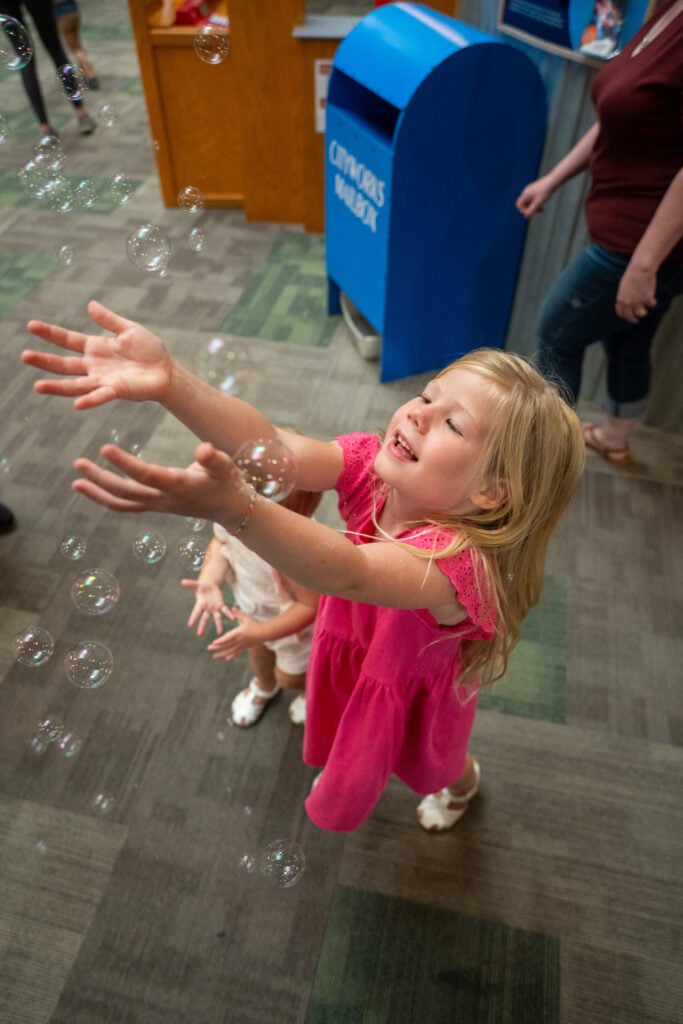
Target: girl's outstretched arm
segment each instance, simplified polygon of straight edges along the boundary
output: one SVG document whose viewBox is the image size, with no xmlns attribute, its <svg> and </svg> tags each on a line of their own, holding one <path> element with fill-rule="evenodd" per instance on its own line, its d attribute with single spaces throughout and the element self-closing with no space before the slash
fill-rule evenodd
<svg viewBox="0 0 683 1024">
<path fill-rule="evenodd" d="M 381 542 L 357 546 L 337 531 L 263 499 L 253 504 L 251 491 L 228 456 L 209 444 L 198 445 L 195 461 L 186 470 L 149 464 L 114 446 L 103 446 L 102 453 L 125 477 L 109 471 L 87 459 L 78 459 L 73 465 L 82 476 L 73 483 L 73 489 L 112 510 L 128 512 L 156 511 L 208 519 L 234 531 L 243 524 L 239 539 L 287 577 L 315 592 L 395 608 L 436 608 L 454 603 L 453 588 L 435 562 L 427 561 L 398 544 Z"/>
<path fill-rule="evenodd" d="M 87 410 L 117 399 L 159 402 L 198 437 L 232 453 L 243 443 L 280 434 L 268 418 L 247 403 L 224 394 L 197 377 L 171 357 L 161 340 L 137 322 L 122 317 L 93 300 L 88 306 L 88 312 L 95 323 L 110 334 L 90 335 L 35 320 L 29 322 L 28 331 L 70 354 L 64 355 L 51 351 L 27 350 L 22 353 L 24 363 L 59 376 L 37 380 L 33 387 L 41 394 L 73 397 L 76 409 Z M 308 490 L 324 490 L 333 487 L 342 468 L 337 447 L 304 437 L 283 433 L 283 438 L 295 452 L 299 466 L 298 485 Z"/>
</svg>

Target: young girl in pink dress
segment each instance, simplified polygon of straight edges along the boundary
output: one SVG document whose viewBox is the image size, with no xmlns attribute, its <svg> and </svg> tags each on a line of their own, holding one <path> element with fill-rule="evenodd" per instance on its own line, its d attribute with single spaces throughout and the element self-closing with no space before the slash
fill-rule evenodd
<svg viewBox="0 0 683 1024">
<path fill-rule="evenodd" d="M 429 831 L 450 828 L 464 812 L 479 786 L 480 767 L 467 750 L 479 688 L 501 677 L 527 611 L 539 601 L 547 543 L 578 482 L 584 463 L 583 435 L 575 413 L 523 358 L 497 350 L 474 350 L 446 368 L 394 414 L 383 439 L 356 433 L 327 443 L 276 429 L 258 410 L 203 383 L 170 357 L 160 340 L 136 323 L 91 302 L 90 317 L 112 335 L 88 335 L 32 320 L 28 330 L 70 352 L 68 356 L 29 350 L 22 357 L 25 363 L 68 378 L 36 381 L 37 392 L 75 397 L 75 408 L 87 409 L 117 398 L 158 401 L 201 438 L 194 463 L 184 470 L 148 464 L 110 444 L 101 450 L 120 476 L 86 459 L 77 459 L 75 490 L 113 510 L 173 512 L 217 521 L 284 575 L 325 596 L 321 600 L 309 673 L 304 759 L 322 769 L 305 804 L 310 818 L 323 829 L 354 830 L 368 817 L 393 772 L 424 797 L 418 808 L 418 822 Z M 297 486 L 314 492 L 337 488 L 345 535 L 260 498 L 246 483 L 228 455 L 250 438 L 278 435 L 284 439 L 298 460 Z"/>
</svg>

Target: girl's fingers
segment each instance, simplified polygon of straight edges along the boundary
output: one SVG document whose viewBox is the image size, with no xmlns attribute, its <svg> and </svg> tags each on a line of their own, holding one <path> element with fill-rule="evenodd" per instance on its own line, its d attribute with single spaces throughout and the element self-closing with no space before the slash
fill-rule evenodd
<svg viewBox="0 0 683 1024">
<path fill-rule="evenodd" d="M 101 327 L 115 334 L 119 334 L 128 328 L 132 326 L 134 322 L 120 316 L 107 307 L 95 300 L 91 300 L 87 307 L 88 313 L 92 320 Z"/>
<path fill-rule="evenodd" d="M 36 320 L 30 320 L 27 325 L 27 330 L 36 336 L 57 346 L 74 351 L 83 352 L 86 345 L 87 335 L 81 332 L 69 330 L 53 324 Z"/>
<path fill-rule="evenodd" d="M 83 375 L 83 361 L 80 357 L 59 355 L 51 351 L 26 350 L 21 353 L 21 358 L 24 363 L 45 371 L 70 376 Z"/>
<path fill-rule="evenodd" d="M 120 512 L 140 512 L 153 510 L 149 504 L 140 500 L 117 498 L 103 488 L 84 479 L 72 481 L 72 490 L 85 496 L 96 503 L 108 509 Z"/>
</svg>

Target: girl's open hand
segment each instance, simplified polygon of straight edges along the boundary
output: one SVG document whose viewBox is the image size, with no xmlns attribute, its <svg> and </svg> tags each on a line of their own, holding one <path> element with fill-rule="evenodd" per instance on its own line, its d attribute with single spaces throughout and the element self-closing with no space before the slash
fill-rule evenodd
<svg viewBox="0 0 683 1024">
<path fill-rule="evenodd" d="M 35 382 L 34 389 L 41 394 L 51 394 L 75 398 L 74 406 L 79 409 L 90 409 L 116 399 L 163 402 L 170 389 L 172 378 L 172 359 L 160 339 L 136 322 L 121 317 L 97 302 L 91 301 L 87 308 L 93 321 L 112 335 L 90 335 L 35 320 L 28 322 L 27 329 L 34 335 L 76 355 L 61 355 L 51 352 L 27 350 L 22 353 L 22 362 L 67 379 L 42 379 Z"/>
<path fill-rule="evenodd" d="M 251 647 L 262 642 L 262 624 L 236 607 L 232 609 L 232 618 L 238 620 L 240 625 L 215 639 L 209 644 L 207 649 L 213 653 L 213 659 L 232 660 Z"/>
<path fill-rule="evenodd" d="M 187 623 L 188 627 L 192 628 L 197 624 L 197 636 L 203 636 L 209 619 L 213 620 L 216 631 L 219 635 L 223 633 L 222 615 L 229 619 L 234 619 L 233 614 L 224 602 L 221 589 L 217 584 L 191 579 L 181 579 L 181 586 L 195 591 L 195 604 Z"/>
<path fill-rule="evenodd" d="M 104 445 L 100 452 L 114 468 L 126 476 L 121 476 L 85 458 L 76 459 L 73 466 L 81 476 L 72 483 L 72 489 L 100 505 L 119 512 L 156 512 L 177 514 L 221 522 L 227 529 L 236 528 L 242 519 L 252 496 L 242 476 L 230 458 L 205 441 L 196 448 L 196 461 L 184 469 L 148 463 L 114 445 Z"/>
</svg>

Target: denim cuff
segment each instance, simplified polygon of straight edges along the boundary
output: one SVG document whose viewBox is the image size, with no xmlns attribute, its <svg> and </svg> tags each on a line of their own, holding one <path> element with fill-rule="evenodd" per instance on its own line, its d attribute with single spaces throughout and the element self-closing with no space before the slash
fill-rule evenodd
<svg viewBox="0 0 683 1024">
<path fill-rule="evenodd" d="M 642 416 L 647 408 L 648 400 L 647 396 L 641 399 L 628 402 L 617 402 L 605 394 L 603 402 L 603 408 L 606 413 L 616 418 L 637 418 Z"/>
</svg>

